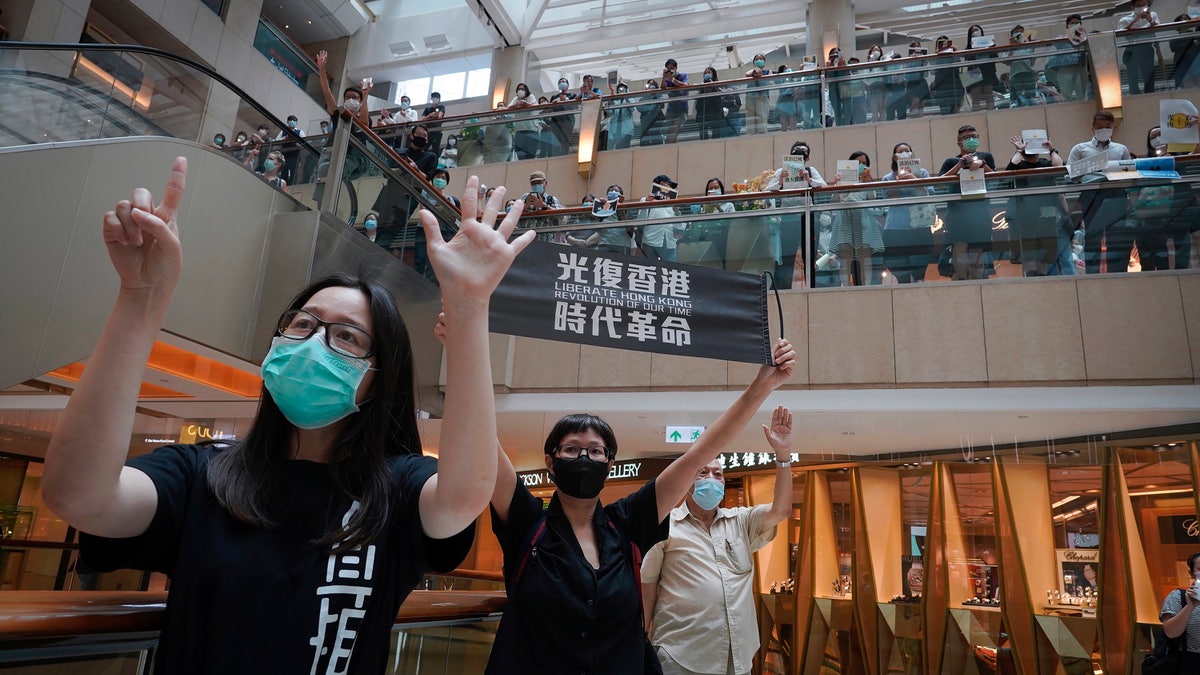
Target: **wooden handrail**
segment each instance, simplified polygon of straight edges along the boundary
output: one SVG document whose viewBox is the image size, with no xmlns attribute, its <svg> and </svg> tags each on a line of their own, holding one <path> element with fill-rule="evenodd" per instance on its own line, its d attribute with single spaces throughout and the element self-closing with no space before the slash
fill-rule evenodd
<svg viewBox="0 0 1200 675">
<path fill-rule="evenodd" d="M 13 641 L 122 633 L 155 632 L 161 630 L 166 606 L 167 592 L 109 591 L 0 591 L 0 604 L 5 608 L 0 614 L 0 645 L 14 646 Z M 480 619 L 503 611 L 507 599 L 503 591 L 433 591 L 417 590 L 410 595 L 400 609 L 396 620 L 397 624 Z"/>
</svg>

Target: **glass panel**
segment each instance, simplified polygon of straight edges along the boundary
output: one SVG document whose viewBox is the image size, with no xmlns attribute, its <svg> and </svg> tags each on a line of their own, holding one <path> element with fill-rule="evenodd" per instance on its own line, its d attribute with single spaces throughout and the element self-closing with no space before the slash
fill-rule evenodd
<svg viewBox="0 0 1200 675">
<path fill-rule="evenodd" d="M 1200 64 L 1195 57 L 1197 46 L 1197 31 L 1200 26 L 1200 20 L 1189 20 L 1187 14 L 1158 17 L 1159 26 L 1152 28 L 1143 27 L 1140 21 L 1131 25 L 1137 30 L 1117 31 L 1116 36 L 1123 88 L 1126 93 L 1133 94 L 1147 93 L 1200 86 Z M 1119 20 L 1123 21 L 1127 14 L 1123 14 Z"/>
<path fill-rule="evenodd" d="M 144 672 L 143 666 L 150 658 L 148 651 L 132 651 L 124 653 L 78 656 L 50 656 L 8 663 L 5 659 L 0 658 L 0 673 L 11 673 L 23 675 L 77 675 L 92 674 L 115 675 L 138 675 Z"/>
<path fill-rule="evenodd" d="M 421 628 L 406 628 L 398 625 L 393 631 L 388 666 L 384 672 L 407 675 L 484 672 L 499 623 L 493 620 L 479 622 Z"/>
</svg>

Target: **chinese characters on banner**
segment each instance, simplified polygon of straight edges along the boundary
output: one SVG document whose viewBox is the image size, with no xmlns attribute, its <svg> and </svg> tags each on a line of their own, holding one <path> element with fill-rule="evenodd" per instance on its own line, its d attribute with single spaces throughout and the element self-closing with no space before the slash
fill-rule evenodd
<svg viewBox="0 0 1200 675">
<path fill-rule="evenodd" d="M 738 469 L 743 469 L 769 467 L 774 468 L 775 457 L 774 452 L 729 452 L 718 455 L 717 459 L 723 471 Z M 799 453 L 790 453 L 789 462 L 800 462 Z"/>
<path fill-rule="evenodd" d="M 491 299 L 490 328 L 494 332 L 623 349 L 765 364 L 770 362 L 770 340 L 766 310 L 766 285 L 759 276 L 575 248 L 534 241 L 517 258 Z"/>
</svg>

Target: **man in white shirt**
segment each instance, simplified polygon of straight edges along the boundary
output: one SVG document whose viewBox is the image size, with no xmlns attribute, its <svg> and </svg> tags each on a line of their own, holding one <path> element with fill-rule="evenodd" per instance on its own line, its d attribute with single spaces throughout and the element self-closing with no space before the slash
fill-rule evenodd
<svg viewBox="0 0 1200 675">
<path fill-rule="evenodd" d="M 1080 198 L 1085 228 L 1084 257 L 1087 275 L 1101 272 L 1102 254 L 1109 273 L 1126 272 L 1135 237 L 1130 222 L 1126 217 L 1129 207 L 1126 189 L 1108 189 L 1083 191 Z M 1093 139 L 1076 144 L 1071 150 L 1067 160 L 1068 164 L 1102 153 L 1111 161 L 1130 159 L 1132 155 L 1126 146 L 1112 140 L 1116 117 L 1109 111 L 1099 111 L 1094 116 L 1092 126 Z M 1105 251 L 1101 251 L 1102 240 L 1107 240 Z"/>
<path fill-rule="evenodd" d="M 674 261 L 676 258 L 678 234 L 686 228 L 686 222 L 681 222 L 646 225 L 638 228 L 638 242 L 644 256 L 651 260 L 661 260 Z M 677 183 L 668 176 L 661 174 L 653 179 L 651 193 L 640 201 L 644 202 L 673 199 L 677 197 Z M 641 210 L 638 215 L 642 218 L 671 218 L 679 215 L 674 206 L 658 206 Z"/>
<path fill-rule="evenodd" d="M 724 476 L 719 462 L 711 462 L 698 473 L 694 486 L 682 504 L 670 513 L 670 535 L 646 553 L 641 571 L 644 609 L 664 675 L 749 675 L 759 642 L 755 609 L 752 553 L 774 539 L 778 524 L 790 514 L 792 506 L 791 451 L 792 414 L 781 405 L 773 412 L 771 426 L 762 428 L 775 453 L 776 473 L 772 504 L 752 507 L 719 508 L 724 495 Z"/>
<path fill-rule="evenodd" d="M 1124 52 L 1123 60 L 1128 72 L 1129 94 L 1150 93 L 1154 91 L 1154 80 L 1155 50 L 1153 44 L 1147 43 L 1127 47 Z M 1158 15 L 1149 9 L 1150 0 L 1133 0 L 1131 13 L 1120 18 L 1117 27 L 1118 31 L 1135 31 L 1149 29 L 1159 25 Z"/>
</svg>

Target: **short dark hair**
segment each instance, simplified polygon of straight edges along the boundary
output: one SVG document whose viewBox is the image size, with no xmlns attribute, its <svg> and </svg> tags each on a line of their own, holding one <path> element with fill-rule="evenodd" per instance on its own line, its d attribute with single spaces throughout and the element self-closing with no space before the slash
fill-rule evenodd
<svg viewBox="0 0 1200 675">
<path fill-rule="evenodd" d="M 977 131 L 976 127 L 970 124 L 966 124 L 959 127 L 956 136 L 961 136 L 965 132 L 973 131 Z"/>
<path fill-rule="evenodd" d="M 598 416 L 586 413 L 576 413 L 567 415 L 558 420 L 547 436 L 544 447 L 544 451 L 546 455 L 552 454 L 565 436 L 574 433 L 593 431 L 599 434 L 608 450 L 609 458 L 614 459 L 617 453 L 617 443 L 614 432 L 608 423 Z"/>
<path fill-rule="evenodd" d="M 295 115 L 289 115 L 287 118 L 288 121 L 298 121 L 298 117 Z"/>
<path fill-rule="evenodd" d="M 1069 24 L 1073 20 L 1077 20 L 1082 22 L 1082 16 L 1079 14 L 1071 14 L 1067 16 L 1065 23 Z"/>
<path fill-rule="evenodd" d="M 674 58 L 669 58 L 665 63 L 666 68 L 667 67 L 677 67 L 678 64 Z"/>
<path fill-rule="evenodd" d="M 361 88 L 354 85 L 346 87 L 343 91 L 343 96 L 348 93 L 353 92 L 357 94 L 360 100 L 363 98 L 363 94 Z"/>
<path fill-rule="evenodd" d="M 806 152 L 810 152 L 809 146 L 806 141 L 800 140 L 796 140 L 792 145 L 790 149 L 794 152 L 798 148 L 803 148 Z"/>
<path fill-rule="evenodd" d="M 440 92 L 435 92 L 430 93 L 430 98 L 436 98 L 440 99 L 442 97 L 441 96 Z"/>
<path fill-rule="evenodd" d="M 866 159 L 865 163 L 868 168 L 870 165 L 870 158 L 868 154 L 864 151 L 859 150 L 851 153 L 848 159 L 852 160 L 861 159 Z"/>
<path fill-rule="evenodd" d="M 1102 110 L 1095 113 L 1093 117 L 1093 123 L 1100 121 L 1107 121 L 1115 123 L 1116 119 L 1115 115 L 1110 111 L 1106 110 Z"/>
<path fill-rule="evenodd" d="M 448 182 L 450 178 L 449 171 L 444 168 L 438 168 L 433 171 L 431 175 L 431 179 L 436 177 L 440 175 L 444 177 Z"/>
<path fill-rule="evenodd" d="M 428 135 L 429 130 L 427 125 L 423 123 L 418 123 L 413 125 L 410 129 L 410 136 L 414 130 L 420 129 L 425 130 Z"/>
<path fill-rule="evenodd" d="M 1195 571 L 1195 563 L 1197 559 L 1200 559 L 1200 552 L 1197 552 L 1190 555 L 1187 559 L 1188 568 L 1190 573 Z"/>
</svg>

